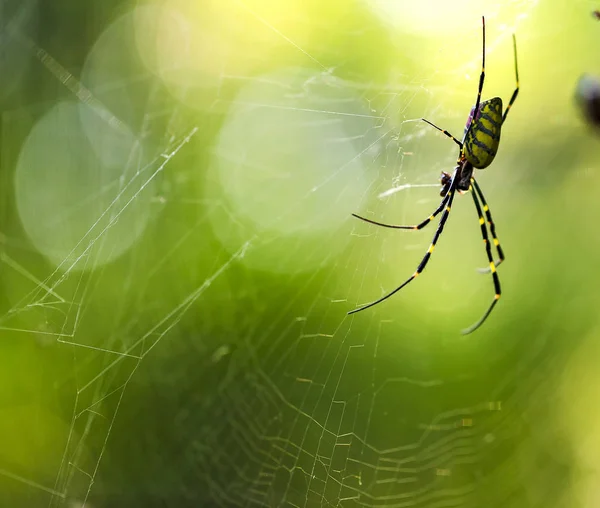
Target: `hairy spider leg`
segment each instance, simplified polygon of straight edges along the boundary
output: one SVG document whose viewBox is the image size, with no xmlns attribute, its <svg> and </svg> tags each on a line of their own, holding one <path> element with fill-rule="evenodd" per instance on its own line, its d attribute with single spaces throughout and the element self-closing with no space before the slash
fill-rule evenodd
<svg viewBox="0 0 600 508">
<path fill-rule="evenodd" d="M 395 229 L 420 230 L 429 224 L 443 209 L 449 198 L 448 194 L 445 195 L 437 209 L 426 219 L 416 225 L 394 225 L 378 222 L 358 215 L 353 213 L 352 216 L 357 218 L 368 223 L 383 227 Z"/>
<path fill-rule="evenodd" d="M 496 268 L 504 261 L 505 257 L 496 234 L 495 225 L 492 218 L 491 212 L 486 201 L 483 193 L 476 180 L 472 178 L 472 184 L 481 202 L 490 230 L 499 258 L 495 263 Z M 488 267 L 486 268 L 477 269 L 481 273 L 490 273 L 491 269 Z"/>
<path fill-rule="evenodd" d="M 421 261 L 414 274 L 394 290 L 377 300 L 358 308 L 348 312 L 348 314 L 354 314 L 378 304 L 389 298 L 402 289 L 419 275 L 425 268 L 429 260 L 437 242 L 443 230 L 450 213 L 452 203 L 455 193 L 455 191 L 458 181 L 457 175 L 458 171 L 458 167 L 454 172 L 451 186 L 447 194 L 448 200 L 440 221 L 429 248 L 423 259 Z"/>
<path fill-rule="evenodd" d="M 516 83 L 516 87 L 507 106 L 503 115 L 503 124 L 506 119 L 508 113 L 511 107 L 515 101 L 518 95 L 519 89 L 519 78 L 518 74 L 517 55 L 516 38 L 513 33 L 513 45 L 514 53 L 515 69 Z"/>
<path fill-rule="evenodd" d="M 471 192 L 478 215 L 484 244 L 486 249 L 486 253 L 489 261 L 490 267 L 493 277 L 495 294 L 492 302 L 485 313 L 478 321 L 468 328 L 461 331 L 461 333 L 465 335 L 473 332 L 482 325 L 490 314 L 500 298 L 501 294 L 501 290 L 499 278 L 496 269 L 492 254 L 486 226 L 485 221 L 480 204 L 479 203 L 476 192 Z M 473 184 L 474 180 L 472 177 L 471 181 Z"/>
</svg>

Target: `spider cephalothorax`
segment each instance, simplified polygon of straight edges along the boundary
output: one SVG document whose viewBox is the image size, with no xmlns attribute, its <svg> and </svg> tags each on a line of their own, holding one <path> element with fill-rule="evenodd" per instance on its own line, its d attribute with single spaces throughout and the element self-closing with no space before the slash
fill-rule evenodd
<svg viewBox="0 0 600 508">
<path fill-rule="evenodd" d="M 501 295 L 500 283 L 496 268 L 505 258 L 497 237 L 493 220 L 484 196 L 474 176 L 474 169 L 484 169 L 492 163 L 498 151 L 501 129 L 509 111 L 517 97 L 519 89 L 516 42 L 513 34 L 513 40 L 516 82 L 516 87 L 504 112 L 501 98 L 495 97 L 481 102 L 481 97 L 485 76 L 485 20 L 482 16 L 483 45 L 482 67 L 476 101 L 467 120 L 462 142 L 447 131 L 424 119 L 423 120 L 453 140 L 460 148 L 457 164 L 452 174 L 443 171 L 440 177 L 442 201 L 436 210 L 426 219 L 417 225 L 407 226 L 392 225 L 378 222 L 353 214 L 357 218 L 372 224 L 389 228 L 419 230 L 429 224 L 438 214 L 442 213 L 438 227 L 427 252 L 412 276 L 395 289 L 377 300 L 349 312 L 351 314 L 367 309 L 387 299 L 412 281 L 425 269 L 450 213 L 453 200 L 456 192 L 466 192 L 471 191 L 478 217 L 490 267 L 484 271 L 492 274 L 495 293 L 494 298 L 483 316 L 463 333 L 470 333 L 481 326 L 493 309 Z M 489 240 L 486 219 L 499 259 L 494 261 Z"/>
</svg>

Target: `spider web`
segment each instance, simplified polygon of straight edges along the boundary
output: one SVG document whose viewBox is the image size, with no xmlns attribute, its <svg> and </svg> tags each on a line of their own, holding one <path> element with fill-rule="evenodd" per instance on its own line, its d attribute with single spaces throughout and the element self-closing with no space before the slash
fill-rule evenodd
<svg viewBox="0 0 600 508">
<path fill-rule="evenodd" d="M 539 381 L 557 358 L 544 356 L 548 336 L 539 333 L 520 349 L 503 332 L 501 305 L 476 339 L 460 340 L 457 331 L 480 317 L 492 296 L 491 281 L 472 269 L 486 263 L 470 198 L 456 200 L 449 223 L 425 275 L 387 303 L 351 317 L 346 312 L 391 290 L 412 273 L 428 247 L 434 225 L 419 233 L 386 231 L 351 219 L 353 211 L 386 222 L 412 224 L 428 216 L 439 201 L 439 174 L 454 167 L 456 145 L 419 120 L 424 116 L 459 136 L 475 96 L 480 62 L 480 20 L 469 4 L 438 12 L 450 25 L 431 38 L 430 12 L 378 0 L 346 9 L 338 5 L 210 3 L 200 15 L 185 2 L 123 4 L 90 44 L 79 72 L 59 58 L 63 41 L 39 41 L 33 34 L 45 11 L 33 1 L 17 9 L 7 4 L 3 38 L 18 58 L 6 63 L 45 82 L 39 102 L 4 110 L 2 125 L 3 228 L 2 232 L 3 294 L 0 328 L 5 337 L 5 361 L 20 366 L 4 375 L 4 450 L 0 455 L 0 489 L 7 506 L 364 506 L 368 507 L 533 506 L 562 492 L 563 482 L 546 483 L 560 472 L 560 446 L 548 452 L 546 474 L 533 477 L 522 446 L 513 452 L 526 427 L 544 417 L 544 409 L 525 402 L 553 391 Z M 511 32 L 529 52 L 528 20 L 541 9 L 535 0 L 481 7 L 488 22 L 486 96 L 501 95 L 506 101 L 513 89 Z M 504 166 L 481 181 L 495 216 L 517 220 L 501 203 L 524 177 L 507 169 L 514 160 L 503 152 Z M 215 50 L 192 65 L 195 43 Z M 201 16 L 206 30 L 198 40 L 190 32 Z M 507 131 L 502 150 L 519 142 Z M 561 322 L 550 317 L 545 330 Z"/>
</svg>

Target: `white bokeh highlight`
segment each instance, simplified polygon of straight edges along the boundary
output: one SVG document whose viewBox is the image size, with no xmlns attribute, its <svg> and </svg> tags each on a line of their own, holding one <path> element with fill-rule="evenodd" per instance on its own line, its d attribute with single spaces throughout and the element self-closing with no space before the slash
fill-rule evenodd
<svg viewBox="0 0 600 508">
<path fill-rule="evenodd" d="M 242 89 L 231 107 L 216 144 L 212 172 L 209 176 L 218 188 L 208 185 L 208 195 L 221 194 L 238 227 L 234 228 L 217 223 L 212 224 L 216 233 L 233 253 L 243 241 L 258 237 L 258 244 L 243 257 L 245 262 L 258 268 L 278 272 L 290 272 L 313 269 L 322 263 L 326 254 L 333 258 L 351 238 L 347 231 L 335 237 L 363 198 L 366 186 L 365 164 L 372 162 L 371 150 L 376 133 L 375 122 L 354 90 L 334 78 L 305 69 L 285 68 L 251 81 Z"/>
<path fill-rule="evenodd" d="M 151 186 L 127 205 L 132 196 L 144 182 L 141 174 L 137 182 L 123 182 L 121 164 L 110 164 L 98 157 L 83 129 L 80 120 L 81 103 L 59 102 L 46 113 L 34 126 L 22 147 L 15 172 L 15 192 L 17 207 L 22 224 L 35 247 L 54 264 L 68 270 L 92 269 L 115 259 L 133 245 L 144 230 L 150 217 L 150 203 Z"/>
</svg>

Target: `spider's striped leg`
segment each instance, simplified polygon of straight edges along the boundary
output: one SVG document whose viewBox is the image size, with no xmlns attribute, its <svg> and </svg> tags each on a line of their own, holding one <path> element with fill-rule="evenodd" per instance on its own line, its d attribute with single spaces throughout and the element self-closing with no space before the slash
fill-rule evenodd
<svg viewBox="0 0 600 508">
<path fill-rule="evenodd" d="M 441 132 L 451 139 L 462 149 L 463 145 L 461 142 L 450 133 L 448 131 L 441 128 L 437 126 L 428 120 L 424 118 L 420 119 L 425 122 Z"/>
<path fill-rule="evenodd" d="M 394 229 L 398 229 L 419 230 L 423 228 L 431 222 L 443 209 L 449 199 L 449 195 L 447 194 L 442 200 L 439 206 L 428 218 L 424 220 L 420 223 L 416 225 L 394 225 L 382 223 L 365 218 L 356 214 L 351 215 L 359 219 L 368 223 L 383 227 Z"/>
<path fill-rule="evenodd" d="M 485 221 L 480 204 L 479 203 L 476 192 L 471 192 L 478 215 L 481 228 L 482 235 L 486 250 L 486 252 L 490 265 L 490 269 L 492 273 L 495 293 L 494 299 L 482 317 L 474 324 L 468 328 L 462 331 L 462 334 L 467 334 L 471 333 L 481 326 L 490 314 L 500 298 L 501 294 L 501 290 L 499 278 L 496 269 L 492 254 Z"/>
<path fill-rule="evenodd" d="M 471 183 L 481 202 L 490 230 L 499 258 L 495 263 L 496 268 L 504 261 L 505 257 L 496 234 L 495 225 L 492 218 L 491 213 L 488 206 L 482 191 L 478 184 L 474 178 L 472 178 Z M 477 269 L 481 273 L 488 273 L 492 270 L 490 267 Z"/>
<path fill-rule="evenodd" d="M 516 87 L 506 108 L 504 113 L 502 122 L 504 122 L 511 107 L 515 101 L 518 95 L 519 89 L 519 79 L 518 72 L 517 59 L 516 38 L 513 33 L 513 43 L 514 51 L 515 69 L 516 83 Z"/>
<path fill-rule="evenodd" d="M 348 314 L 353 314 L 371 307 L 380 303 L 387 299 L 399 291 L 417 277 L 425 268 L 429 260 L 437 242 L 444 228 L 446 222 L 449 216 L 454 195 L 458 180 L 455 172 L 453 176 L 453 181 L 447 195 L 447 203 L 429 248 L 413 275 L 395 289 L 389 293 L 375 301 L 348 312 Z"/>
<path fill-rule="evenodd" d="M 463 139 L 467 139 L 467 136 L 477 116 L 479 109 L 480 104 L 481 96 L 483 89 L 485 77 L 485 19 L 482 15 L 482 41 L 483 45 L 482 56 L 482 67 L 480 76 L 478 89 L 476 101 L 475 105 L 473 109 L 473 114 L 466 128 Z"/>
</svg>

